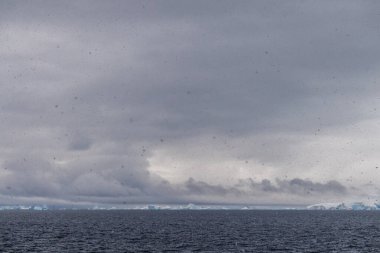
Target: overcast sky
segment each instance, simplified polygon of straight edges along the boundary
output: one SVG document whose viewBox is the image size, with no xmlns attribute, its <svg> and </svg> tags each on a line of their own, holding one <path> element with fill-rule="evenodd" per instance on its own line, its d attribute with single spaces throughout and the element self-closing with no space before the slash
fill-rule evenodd
<svg viewBox="0 0 380 253">
<path fill-rule="evenodd" d="M 376 200 L 379 194 L 380 168 L 380 2 L 374 1 L 167 1 L 0 1 L 0 203 L 92 203 L 96 204 L 175 203 L 306 204 L 337 201 Z"/>
</svg>

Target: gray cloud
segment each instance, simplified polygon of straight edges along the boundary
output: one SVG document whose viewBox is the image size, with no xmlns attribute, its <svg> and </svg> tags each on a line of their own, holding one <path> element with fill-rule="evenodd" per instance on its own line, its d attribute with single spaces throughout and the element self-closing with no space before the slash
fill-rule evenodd
<svg viewBox="0 0 380 253">
<path fill-rule="evenodd" d="M 206 194 L 215 195 L 225 195 L 230 192 L 235 193 L 241 193 L 238 191 L 233 191 L 236 189 L 232 188 L 230 189 L 232 190 L 227 189 L 222 186 L 218 185 L 211 185 L 201 181 L 197 181 L 192 178 L 189 178 L 185 183 L 185 187 L 189 192 L 190 194 L 203 195 L 208 195 Z"/>
<path fill-rule="evenodd" d="M 310 180 L 305 180 L 296 178 L 289 180 L 283 180 L 277 179 L 274 185 L 269 179 L 265 179 L 258 183 L 253 181 L 252 179 L 245 180 L 240 182 L 240 185 L 248 184 L 250 188 L 257 191 L 270 192 L 276 192 L 292 194 L 300 195 L 319 194 L 329 193 L 336 194 L 347 194 L 347 188 L 338 182 L 333 180 L 329 181 L 325 183 L 315 183 Z"/>
<path fill-rule="evenodd" d="M 75 136 L 72 142 L 70 143 L 69 148 L 69 149 L 74 150 L 86 150 L 90 148 L 92 144 L 90 139 L 86 137 L 79 136 Z"/>
<path fill-rule="evenodd" d="M 197 181 L 191 178 L 185 182 L 185 186 L 188 190 L 190 194 L 196 194 L 225 195 L 229 194 L 240 195 L 271 193 L 282 193 L 299 195 L 322 194 L 326 193 L 337 194 L 345 194 L 348 192 L 347 188 L 338 182 L 333 180 L 325 183 L 312 182 L 311 180 L 304 180 L 299 178 L 295 178 L 290 180 L 285 180 L 277 179 L 274 184 L 269 179 L 264 179 L 259 182 L 256 182 L 250 178 L 248 179 L 240 180 L 237 184 L 232 187 L 228 188 L 218 185 L 211 185 L 201 181 Z M 246 188 L 247 186 L 249 190 L 238 190 Z"/>
<path fill-rule="evenodd" d="M 92 201 L 167 202 L 196 201 L 223 202 L 224 196 L 239 195 L 244 202 L 249 191 L 252 195 L 266 193 L 267 203 L 308 202 L 302 196 L 314 195 L 316 202 L 324 196 L 344 196 L 353 186 L 358 188 L 377 177 L 376 132 L 378 122 L 379 62 L 380 50 L 378 2 L 313 2 L 243 1 L 238 4 L 230 1 L 189 2 L 185 1 L 110 1 L 83 1 L 75 3 L 52 1 L 1 1 L 0 6 L 0 97 L 0 139 L 0 161 L 7 169 L 0 173 L 1 192 L 4 197 L 53 198 L 60 201 Z M 249 198 L 252 203 L 265 201 Z M 195 198 L 188 200 L 186 193 Z M 342 185 L 343 180 L 352 180 Z"/>
</svg>

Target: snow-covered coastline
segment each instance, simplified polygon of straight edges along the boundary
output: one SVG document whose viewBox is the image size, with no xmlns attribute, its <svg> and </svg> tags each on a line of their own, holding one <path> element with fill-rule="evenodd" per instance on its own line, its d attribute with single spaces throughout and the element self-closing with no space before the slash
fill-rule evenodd
<svg viewBox="0 0 380 253">
<path fill-rule="evenodd" d="M 31 210 L 35 211 L 54 210 L 380 210 L 380 204 L 376 203 L 352 202 L 339 202 L 335 203 L 320 203 L 307 206 L 272 206 L 242 205 L 206 205 L 198 204 L 172 205 L 155 204 L 139 205 L 117 206 L 63 206 L 55 205 L 51 206 L 47 205 L 0 205 L 0 210 Z"/>
<path fill-rule="evenodd" d="M 374 203 L 368 203 L 358 202 L 346 203 L 342 202 L 340 203 L 323 203 L 315 204 L 307 206 L 306 210 L 380 210 L 380 204 Z"/>
</svg>

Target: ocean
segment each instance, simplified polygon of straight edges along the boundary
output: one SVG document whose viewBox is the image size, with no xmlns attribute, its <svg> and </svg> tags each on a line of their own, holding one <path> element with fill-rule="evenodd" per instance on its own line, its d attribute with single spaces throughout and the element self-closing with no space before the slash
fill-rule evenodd
<svg viewBox="0 0 380 253">
<path fill-rule="evenodd" d="M 274 251 L 281 252 L 380 252 L 380 211 L 307 211 L 285 210 L 247 210 L 243 211 L 221 210 L 188 210 L 184 211 L 162 210 L 130 210 L 116 211 L 67 210 L 63 211 L 0 211 L 0 252 L 270 252 Z"/>
</svg>

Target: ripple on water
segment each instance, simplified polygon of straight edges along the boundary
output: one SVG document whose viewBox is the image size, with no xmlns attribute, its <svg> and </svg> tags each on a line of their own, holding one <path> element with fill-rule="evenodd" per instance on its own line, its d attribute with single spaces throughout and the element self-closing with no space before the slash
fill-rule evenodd
<svg viewBox="0 0 380 253">
<path fill-rule="evenodd" d="M 86 211 L 1 211 L 0 216 L 0 248 L 5 252 L 35 251 L 42 252 L 130 252 L 142 251 L 151 252 L 157 251 L 208 252 L 268 252 L 272 251 L 287 252 L 377 252 L 380 247 L 380 212 L 372 211 L 357 212 L 345 211 L 215 211 Z"/>
</svg>

